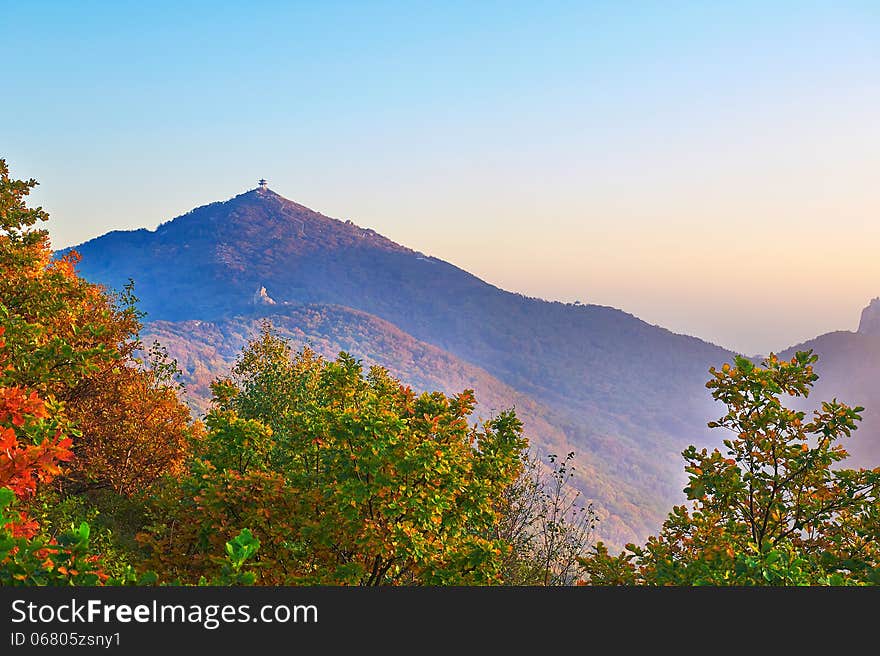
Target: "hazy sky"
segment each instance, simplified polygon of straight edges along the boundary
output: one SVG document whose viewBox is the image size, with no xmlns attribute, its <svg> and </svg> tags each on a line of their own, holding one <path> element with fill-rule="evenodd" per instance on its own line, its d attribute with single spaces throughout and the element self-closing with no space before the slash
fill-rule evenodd
<svg viewBox="0 0 880 656">
<path fill-rule="evenodd" d="M 35 177 L 42 183 L 34 197 L 54 216 L 49 226 L 56 248 L 78 243 L 112 229 L 151 227 L 202 204 L 231 197 L 266 177 L 274 191 L 331 216 L 348 218 L 413 248 L 445 259 L 503 288 L 539 297 L 611 305 L 678 332 L 689 333 L 750 354 L 780 349 L 828 330 L 855 329 L 861 309 L 880 287 L 880 2 L 857 2 L 412 2 L 28 2 L 0 0 L 0 47 L 5 71 L 0 102 L 0 152 L 18 177 Z"/>
</svg>

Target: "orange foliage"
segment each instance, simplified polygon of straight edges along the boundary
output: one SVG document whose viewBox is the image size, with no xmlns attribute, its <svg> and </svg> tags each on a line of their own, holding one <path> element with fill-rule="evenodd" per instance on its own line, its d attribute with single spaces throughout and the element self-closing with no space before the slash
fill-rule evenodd
<svg viewBox="0 0 880 656">
<path fill-rule="evenodd" d="M 49 417 L 43 401 L 35 392 L 18 387 L 0 387 L 0 488 L 10 488 L 19 500 L 27 498 L 35 492 L 37 484 L 49 481 L 61 472 L 58 462 L 69 461 L 73 456 L 70 449 L 72 441 L 57 430 L 51 431 L 44 420 Z M 11 527 L 14 535 L 31 536 L 38 530 L 36 523 L 28 519 L 25 513 L 20 513 L 19 520 Z M 2 336 L 6 330 L 0 325 L 0 369 L 6 369 L 5 343 Z"/>
<path fill-rule="evenodd" d="M 179 401 L 173 388 L 160 385 L 150 371 L 143 371 L 123 366 L 114 369 L 97 378 L 87 380 L 80 388 L 78 398 L 70 405 L 70 415 L 84 435 L 77 449 L 77 459 L 70 477 L 86 487 L 108 487 L 120 494 L 129 495 L 144 488 L 165 473 L 176 474 L 188 452 L 189 412 Z"/>
</svg>

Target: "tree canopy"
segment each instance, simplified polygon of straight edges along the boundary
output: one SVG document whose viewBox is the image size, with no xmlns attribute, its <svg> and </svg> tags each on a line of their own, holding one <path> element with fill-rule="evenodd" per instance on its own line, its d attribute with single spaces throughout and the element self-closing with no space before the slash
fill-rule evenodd
<svg viewBox="0 0 880 656">
<path fill-rule="evenodd" d="M 599 542 L 589 557 L 581 559 L 586 581 L 593 584 L 752 585 L 850 584 L 877 583 L 880 572 L 880 553 L 878 549 L 877 497 L 880 470 L 852 470 L 834 466 L 848 457 L 841 441 L 854 433 L 863 410 L 835 400 L 823 403 L 810 415 L 784 406 L 782 397 L 806 397 L 817 377 L 813 367 L 818 356 L 807 350 L 786 361 L 771 355 L 759 367 L 743 356 L 715 371 L 707 384 L 714 398 L 726 406 L 726 413 L 708 426 L 730 432 L 723 451 L 689 448 L 683 452 L 689 481 L 685 491 L 693 506 L 675 506 L 658 535 L 650 538 L 644 546 L 628 545 L 625 551 L 615 557 Z"/>
<path fill-rule="evenodd" d="M 173 520 L 160 523 L 143 539 L 152 546 L 154 567 L 177 576 L 199 576 L 216 566 L 207 555 L 243 525 L 251 529 L 263 545 L 255 561 L 264 584 L 320 583 L 374 585 L 394 583 L 419 584 L 483 584 L 501 582 L 501 565 L 511 546 L 493 534 L 499 515 L 497 501 L 521 473 L 520 455 L 526 444 L 519 421 L 512 412 L 503 412 L 479 426 L 468 424 L 475 402 L 471 390 L 449 397 L 437 392 L 417 395 L 378 366 L 364 372 L 362 365 L 343 352 L 335 361 L 325 361 L 307 349 L 291 357 L 288 345 L 267 329 L 244 350 L 230 378 L 214 384 L 214 404 L 206 419 L 207 431 L 188 477 L 174 482 L 159 516 L 172 511 Z M 201 569 L 192 570 L 193 557 L 197 558 Z"/>
</svg>

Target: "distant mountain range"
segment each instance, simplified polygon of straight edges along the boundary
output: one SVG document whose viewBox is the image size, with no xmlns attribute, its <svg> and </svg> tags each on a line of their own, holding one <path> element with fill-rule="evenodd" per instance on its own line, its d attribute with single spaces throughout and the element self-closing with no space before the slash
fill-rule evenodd
<svg viewBox="0 0 880 656">
<path fill-rule="evenodd" d="M 86 278 L 119 290 L 131 277 L 149 318 L 144 337 L 156 337 L 183 366 L 193 408 L 204 410 L 210 380 L 224 373 L 264 317 L 298 346 L 308 344 L 329 357 L 344 349 L 367 362 L 381 364 L 415 388 L 452 391 L 475 388 L 482 415 L 513 405 L 524 420 L 532 445 L 543 454 L 577 452 L 576 485 L 600 510 L 600 536 L 616 546 L 656 531 L 672 503 L 680 501 L 683 479 L 680 451 L 689 444 L 713 445 L 721 441 L 705 425 L 722 413 L 705 388 L 708 367 L 732 360 L 733 352 L 691 336 L 676 334 L 610 307 L 552 302 L 504 291 L 448 263 L 397 244 L 371 230 L 324 216 L 262 188 L 192 210 L 152 230 L 114 231 L 76 247 L 83 257 L 79 269 Z M 823 376 L 816 397 L 834 396 L 868 405 L 866 396 L 880 397 L 875 383 L 880 359 L 880 335 L 835 332 L 807 343 L 820 353 L 819 374 Z M 871 415 L 856 450 L 861 460 L 880 455 L 880 422 Z"/>
</svg>

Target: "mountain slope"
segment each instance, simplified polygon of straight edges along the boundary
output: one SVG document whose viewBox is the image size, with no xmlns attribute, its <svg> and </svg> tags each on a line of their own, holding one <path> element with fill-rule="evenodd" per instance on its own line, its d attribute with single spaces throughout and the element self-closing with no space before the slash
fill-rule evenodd
<svg viewBox="0 0 880 656">
<path fill-rule="evenodd" d="M 627 502 L 644 509 L 664 508 L 679 498 L 681 478 L 680 450 L 690 443 L 705 444 L 711 439 L 705 425 L 717 412 L 704 386 L 708 367 L 731 359 L 732 354 L 717 346 L 653 326 L 615 308 L 549 302 L 501 290 L 452 265 L 404 247 L 352 223 L 334 220 L 265 190 L 253 190 L 226 201 L 203 206 L 149 231 L 113 232 L 77 247 L 83 257 L 80 270 L 88 278 L 118 289 L 131 277 L 151 321 L 212 321 L 284 313 L 307 304 L 334 305 L 359 310 L 394 325 L 413 339 L 436 347 L 477 368 L 550 411 L 576 451 L 598 459 L 624 495 L 633 481 L 653 481 Z M 642 537 L 646 526 L 634 523 L 630 530 Z M 655 527 L 663 515 L 651 510 Z M 328 322 L 318 331 L 333 332 Z"/>
<path fill-rule="evenodd" d="M 821 401 L 835 398 L 850 405 L 861 405 L 866 409 L 862 414 L 863 420 L 851 437 L 842 443 L 852 456 L 843 463 L 846 467 L 861 467 L 872 468 L 880 465 L 880 375 L 880 334 L 866 334 L 861 332 L 837 331 L 822 335 L 816 338 L 789 348 L 779 354 L 781 358 L 791 358 L 796 351 L 811 349 L 820 357 L 815 368 L 819 377 L 809 398 L 797 404 L 800 409 L 812 409 L 817 407 Z"/>
</svg>

